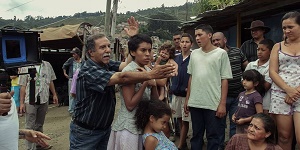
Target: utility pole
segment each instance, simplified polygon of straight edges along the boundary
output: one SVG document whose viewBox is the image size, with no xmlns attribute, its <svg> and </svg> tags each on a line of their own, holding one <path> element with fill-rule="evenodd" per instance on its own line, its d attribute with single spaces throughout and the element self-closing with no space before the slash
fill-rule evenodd
<svg viewBox="0 0 300 150">
<path fill-rule="evenodd" d="M 188 0 L 186 0 L 186 22 L 188 19 Z"/>
<path fill-rule="evenodd" d="M 110 28 L 109 28 L 111 23 L 110 20 L 110 16 L 111 4 L 111 0 L 107 0 L 106 10 L 105 17 L 105 34 L 107 37 L 111 34 L 109 34 L 110 30 Z"/>
<path fill-rule="evenodd" d="M 112 38 L 115 38 L 116 22 L 117 18 L 118 1 L 119 0 L 113 0 L 113 4 L 112 19 L 111 34 Z"/>
<path fill-rule="evenodd" d="M 119 54 L 119 45 L 118 47 L 119 42 L 116 41 L 119 41 L 115 39 L 116 24 L 117 16 L 118 0 L 113 0 L 113 4 L 112 19 L 111 34 L 112 40 L 113 40 L 115 44 L 114 44 L 115 60 L 118 60 Z"/>
</svg>

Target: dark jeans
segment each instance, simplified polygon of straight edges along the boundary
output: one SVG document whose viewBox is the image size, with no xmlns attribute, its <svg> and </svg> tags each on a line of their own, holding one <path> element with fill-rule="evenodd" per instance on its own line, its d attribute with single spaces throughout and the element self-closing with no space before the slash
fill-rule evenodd
<svg viewBox="0 0 300 150">
<path fill-rule="evenodd" d="M 227 111 L 226 115 L 229 114 L 230 126 L 229 134 L 229 138 L 231 138 L 236 132 L 236 124 L 231 120 L 233 119 L 231 119 L 233 115 L 236 111 L 238 106 L 238 99 L 234 97 L 227 97 L 226 102 L 226 113 Z M 221 149 L 223 149 L 225 145 L 224 146 L 225 136 L 226 121 L 226 117 L 223 117 L 222 120 L 220 131 L 220 143 Z"/>
<path fill-rule="evenodd" d="M 222 120 L 220 118 L 216 117 L 216 111 L 205 109 L 191 107 L 188 109 L 190 109 L 192 124 L 193 136 L 191 139 L 191 150 L 202 150 L 203 146 L 203 138 L 205 130 L 206 130 L 206 137 L 208 141 L 207 148 L 207 150 L 218 150 L 220 141 L 219 135 L 220 137 L 220 133 L 219 131 L 221 123 Z"/>
<path fill-rule="evenodd" d="M 70 128 L 70 150 L 106 150 L 111 130 L 111 128 L 109 128 L 105 130 L 91 130 L 83 128 L 73 123 L 73 121 L 71 121 Z"/>
</svg>

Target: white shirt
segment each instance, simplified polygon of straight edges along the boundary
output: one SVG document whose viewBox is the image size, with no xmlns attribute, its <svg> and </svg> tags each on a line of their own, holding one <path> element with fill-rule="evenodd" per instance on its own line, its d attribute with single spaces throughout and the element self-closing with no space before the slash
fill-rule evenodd
<svg viewBox="0 0 300 150">
<path fill-rule="evenodd" d="M 255 60 L 257 61 L 250 62 L 247 66 L 245 70 L 255 69 L 256 70 L 264 76 L 265 80 L 266 81 L 271 84 L 272 84 L 272 80 L 269 76 L 269 60 L 264 64 L 260 66 L 258 66 L 258 63 L 259 59 Z"/>
<path fill-rule="evenodd" d="M 221 99 L 221 79 L 228 79 L 232 78 L 232 73 L 228 56 L 226 51 L 220 48 L 217 48 L 207 53 L 202 51 L 202 48 L 200 48 L 195 50 L 191 53 L 188 68 L 188 72 L 192 77 L 190 95 L 188 103 L 188 106 L 192 107 L 199 108 L 207 109 L 216 111 Z"/>
<path fill-rule="evenodd" d="M 0 150 L 18 150 L 18 142 L 19 134 L 18 136 L 19 128 L 19 122 L 16 107 L 15 102 L 12 97 L 11 108 L 11 109 L 6 116 L 0 116 Z"/>
</svg>

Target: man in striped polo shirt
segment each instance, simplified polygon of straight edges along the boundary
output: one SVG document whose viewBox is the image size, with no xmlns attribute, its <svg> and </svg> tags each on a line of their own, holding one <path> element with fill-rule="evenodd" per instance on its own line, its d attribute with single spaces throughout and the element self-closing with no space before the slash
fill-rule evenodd
<svg viewBox="0 0 300 150">
<path fill-rule="evenodd" d="M 232 116 L 235 112 L 237 108 L 238 102 L 237 98 L 239 94 L 243 89 L 241 82 L 242 72 L 242 70 L 244 70 L 248 63 L 247 59 L 239 49 L 235 47 L 231 47 L 227 45 L 226 44 L 227 40 L 223 33 L 221 32 L 216 32 L 215 34 L 214 32 L 212 39 L 213 45 L 214 45 L 223 49 L 226 50 L 228 55 L 231 67 L 233 79 L 228 79 L 228 92 L 226 102 L 226 114 L 229 113 L 229 118 L 233 118 L 232 117 Z M 220 138 L 221 136 L 220 143 L 220 149 L 224 149 L 225 132 L 226 124 L 226 117 L 223 117 L 222 125 L 221 127 L 220 134 L 221 132 Z M 231 137 L 235 134 L 236 128 L 236 124 L 230 119 L 230 125 L 229 136 Z"/>
<path fill-rule="evenodd" d="M 265 23 L 260 20 L 254 20 L 256 21 L 252 21 L 250 28 L 246 28 L 244 29 L 251 30 L 251 33 L 252 39 L 245 41 L 240 48 L 240 49 L 245 55 L 249 62 L 255 61 L 258 59 L 257 55 L 257 51 L 258 45 L 263 39 L 264 41 L 264 34 L 268 33 L 270 30 L 271 29 L 263 24 Z"/>
</svg>

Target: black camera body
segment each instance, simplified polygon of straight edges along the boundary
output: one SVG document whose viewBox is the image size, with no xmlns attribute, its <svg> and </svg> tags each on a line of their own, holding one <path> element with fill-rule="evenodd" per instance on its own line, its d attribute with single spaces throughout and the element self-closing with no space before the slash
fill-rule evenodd
<svg viewBox="0 0 300 150">
<path fill-rule="evenodd" d="M 0 60 L 1 68 L 6 70 L 9 75 L 11 69 L 20 67 L 29 66 L 42 63 L 41 62 L 41 55 L 40 36 L 39 31 L 22 30 L 13 28 L 11 29 L 5 29 L 5 28 L 0 30 Z"/>
</svg>

